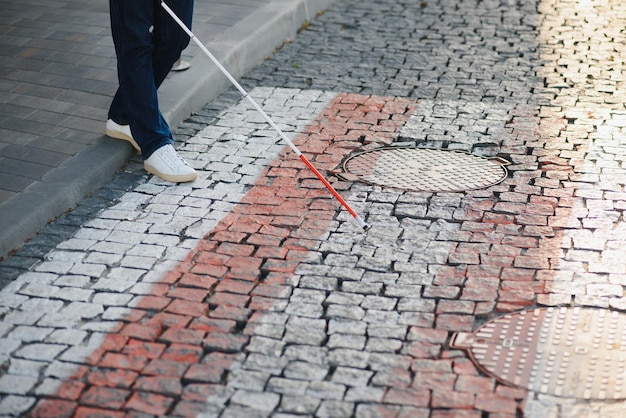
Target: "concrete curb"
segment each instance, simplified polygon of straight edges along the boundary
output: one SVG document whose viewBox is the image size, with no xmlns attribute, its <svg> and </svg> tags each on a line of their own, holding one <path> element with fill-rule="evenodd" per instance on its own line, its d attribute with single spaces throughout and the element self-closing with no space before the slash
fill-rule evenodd
<svg viewBox="0 0 626 418">
<path fill-rule="evenodd" d="M 51 220 L 72 208 L 81 198 L 105 184 L 123 165 L 131 155 L 131 148 L 122 141 L 111 141 L 103 138 L 98 143 L 80 152 L 59 168 L 11 199 L 0 207 L 0 218 L 7 227 L 0 231 L 0 258 L 21 246 Z M 294 37 L 303 23 L 314 18 L 318 12 L 329 8 L 336 0 L 275 0 L 262 7 L 253 15 L 242 20 L 209 42 L 204 42 L 202 30 L 193 32 L 220 62 L 235 78 L 239 78 L 256 65 L 289 37 Z M 192 59 L 192 67 L 188 70 L 170 77 L 160 89 L 160 105 L 163 113 L 171 125 L 175 126 L 230 87 L 230 82 L 208 58 L 199 49 Z"/>
<path fill-rule="evenodd" d="M 35 183 L 0 207 L 0 217 L 6 225 L 0 233 L 0 257 L 21 246 L 51 220 L 75 206 L 76 202 L 105 183 L 128 160 L 132 152 L 130 147 L 120 141 L 111 141 L 103 137 L 98 143 L 85 149 L 41 180 Z"/>
</svg>

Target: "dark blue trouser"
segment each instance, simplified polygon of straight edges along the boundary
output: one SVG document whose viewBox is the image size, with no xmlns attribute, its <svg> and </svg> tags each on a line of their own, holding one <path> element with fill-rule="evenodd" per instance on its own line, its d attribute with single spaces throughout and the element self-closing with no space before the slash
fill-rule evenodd
<svg viewBox="0 0 626 418">
<path fill-rule="evenodd" d="M 112 35 L 116 53 L 119 87 L 110 106 L 108 117 L 120 124 L 129 124 L 133 137 L 141 148 L 143 157 L 147 158 L 157 149 L 164 145 L 173 143 L 171 131 L 159 109 L 157 91 L 183 50 L 189 44 L 189 37 L 162 7 L 159 0 L 109 0 Z M 172 9 L 187 26 L 191 27 L 193 8 L 193 0 L 166 0 L 166 4 Z"/>
</svg>

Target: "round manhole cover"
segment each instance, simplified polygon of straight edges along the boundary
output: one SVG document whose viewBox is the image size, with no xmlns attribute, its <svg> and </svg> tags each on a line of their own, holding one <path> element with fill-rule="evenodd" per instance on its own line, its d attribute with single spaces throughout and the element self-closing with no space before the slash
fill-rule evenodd
<svg viewBox="0 0 626 418">
<path fill-rule="evenodd" d="M 414 191 L 435 192 L 452 192 L 481 189 L 499 183 L 507 177 L 507 171 L 503 164 L 502 160 L 486 158 L 461 151 L 407 147 L 386 147 L 359 153 L 346 160 L 343 165 L 344 171 L 350 173 L 366 183 Z"/>
<path fill-rule="evenodd" d="M 576 308 L 546 308 L 510 314 L 485 323 L 473 333 L 460 333 L 456 335 L 452 345 L 457 348 L 466 349 L 475 363 L 486 373 L 503 382 L 537 392 L 557 396 L 601 400 L 616 400 L 626 398 L 625 382 L 626 374 L 626 314 L 604 309 Z"/>
</svg>

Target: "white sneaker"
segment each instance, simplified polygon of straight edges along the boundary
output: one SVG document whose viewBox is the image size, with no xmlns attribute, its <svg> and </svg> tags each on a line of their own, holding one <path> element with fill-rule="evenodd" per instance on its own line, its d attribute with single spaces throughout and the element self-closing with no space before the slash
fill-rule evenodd
<svg viewBox="0 0 626 418">
<path fill-rule="evenodd" d="M 131 144 L 138 153 L 141 153 L 141 149 L 134 139 L 131 132 L 129 125 L 121 125 L 112 120 L 113 119 L 108 119 L 106 123 L 106 127 L 105 131 L 106 135 L 113 138 L 120 139 L 130 142 Z"/>
<path fill-rule="evenodd" d="M 149 172 L 159 177 L 164 180 L 176 183 L 181 182 L 187 182 L 194 181 L 197 177 L 196 171 L 177 153 L 172 145 L 169 144 L 157 149 L 149 158 L 144 161 L 144 168 Z"/>
<path fill-rule="evenodd" d="M 175 63 L 172 68 L 172 71 L 183 71 L 188 69 L 191 65 L 188 61 L 182 60 L 184 59 L 179 58 Z"/>
</svg>

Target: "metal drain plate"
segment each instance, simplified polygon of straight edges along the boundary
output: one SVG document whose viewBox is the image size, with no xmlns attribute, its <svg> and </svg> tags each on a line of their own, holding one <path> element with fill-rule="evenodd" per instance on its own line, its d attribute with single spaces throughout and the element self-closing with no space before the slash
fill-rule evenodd
<svg viewBox="0 0 626 418">
<path fill-rule="evenodd" d="M 536 392 L 557 396 L 601 400 L 626 399 L 626 314 L 604 309 L 576 308 L 546 308 L 510 314 L 486 323 L 473 333 L 459 333 L 455 335 L 452 346 L 467 350 L 473 360 L 485 373 L 494 377 L 500 381 Z"/>
<path fill-rule="evenodd" d="M 356 154 L 345 161 L 343 165 L 344 171 L 354 175 L 357 179 L 370 184 L 397 188 L 406 190 L 432 192 L 451 192 L 481 189 L 501 182 L 507 175 L 507 170 L 503 165 L 504 161 L 499 159 L 490 159 L 460 151 L 436 149 L 429 149 L 409 147 L 385 147 Z"/>
</svg>

